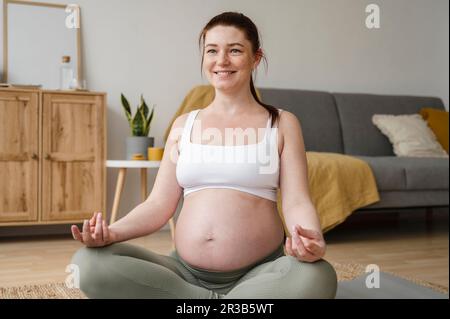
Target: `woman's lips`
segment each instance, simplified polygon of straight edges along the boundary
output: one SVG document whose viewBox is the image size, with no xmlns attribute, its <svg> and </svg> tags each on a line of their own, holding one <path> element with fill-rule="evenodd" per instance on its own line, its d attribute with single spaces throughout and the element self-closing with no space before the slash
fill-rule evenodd
<svg viewBox="0 0 450 319">
<path fill-rule="evenodd" d="M 220 79 L 227 79 L 231 77 L 235 72 L 236 74 L 236 71 L 230 71 L 222 72 L 224 71 L 220 71 L 218 72 L 212 72 Z"/>
</svg>

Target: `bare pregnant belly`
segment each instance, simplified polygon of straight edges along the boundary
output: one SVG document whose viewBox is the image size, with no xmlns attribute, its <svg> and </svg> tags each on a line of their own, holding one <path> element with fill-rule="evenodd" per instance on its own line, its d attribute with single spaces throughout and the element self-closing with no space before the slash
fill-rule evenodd
<svg viewBox="0 0 450 319">
<path fill-rule="evenodd" d="M 188 263 L 199 268 L 215 271 L 230 271 L 245 267 L 258 261 L 270 254 L 282 243 L 284 236 L 283 224 L 278 214 L 275 202 L 249 194 L 229 189 L 205 189 L 186 195 L 176 226 L 175 237 L 175 244 L 178 254 Z"/>
</svg>

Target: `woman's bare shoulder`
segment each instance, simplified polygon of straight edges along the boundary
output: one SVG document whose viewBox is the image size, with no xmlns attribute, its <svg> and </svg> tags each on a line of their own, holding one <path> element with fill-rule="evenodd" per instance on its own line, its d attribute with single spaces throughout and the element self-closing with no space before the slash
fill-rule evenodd
<svg viewBox="0 0 450 319">
<path fill-rule="evenodd" d="M 294 126 L 301 125 L 297 116 L 291 112 L 286 110 L 283 110 L 279 112 L 278 126 L 280 130 L 285 132 L 287 131 Z"/>
<path fill-rule="evenodd" d="M 185 125 L 188 117 L 189 116 L 189 112 L 180 115 L 175 119 L 172 125 L 171 130 L 169 134 L 169 138 L 167 139 L 171 139 L 175 142 L 178 142 L 179 139 L 182 134 Z"/>
<path fill-rule="evenodd" d="M 301 129 L 300 122 L 297 116 L 291 112 L 282 109 L 279 111 L 278 128 L 279 141 L 280 145 L 279 150 L 281 155 L 285 145 L 286 137 L 287 137 L 293 134 L 295 135 L 301 133 Z"/>
</svg>

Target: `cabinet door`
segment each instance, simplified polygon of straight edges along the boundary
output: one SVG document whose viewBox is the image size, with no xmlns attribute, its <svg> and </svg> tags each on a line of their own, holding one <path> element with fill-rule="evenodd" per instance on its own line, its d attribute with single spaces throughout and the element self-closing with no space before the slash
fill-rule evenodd
<svg viewBox="0 0 450 319">
<path fill-rule="evenodd" d="M 105 144 L 104 137 L 104 100 L 102 95 L 59 94 L 43 93 L 43 169 L 42 178 L 43 184 L 42 191 L 42 217 L 44 221 L 80 220 L 90 218 L 94 211 L 104 211 Z"/>
<path fill-rule="evenodd" d="M 38 163 L 39 147 L 39 128 L 38 121 L 39 117 L 38 102 L 39 93 L 2 91 L 0 95 L 0 222 L 11 222 L 36 221 L 38 210 L 38 179 L 39 167 Z"/>
</svg>

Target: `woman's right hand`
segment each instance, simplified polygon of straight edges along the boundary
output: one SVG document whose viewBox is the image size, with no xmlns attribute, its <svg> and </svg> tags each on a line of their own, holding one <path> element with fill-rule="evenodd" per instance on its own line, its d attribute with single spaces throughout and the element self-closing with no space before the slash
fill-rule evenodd
<svg viewBox="0 0 450 319">
<path fill-rule="evenodd" d="M 84 220 L 82 233 L 76 225 L 72 225 L 71 228 L 72 234 L 75 240 L 77 240 L 84 244 L 88 247 L 100 247 L 108 245 L 114 243 L 116 238 L 115 233 L 111 231 L 105 220 L 102 219 L 102 212 L 95 212 L 93 216 L 90 220 Z"/>
</svg>

